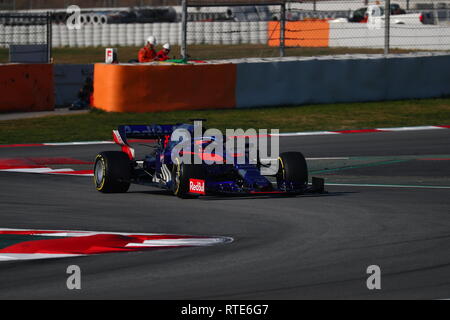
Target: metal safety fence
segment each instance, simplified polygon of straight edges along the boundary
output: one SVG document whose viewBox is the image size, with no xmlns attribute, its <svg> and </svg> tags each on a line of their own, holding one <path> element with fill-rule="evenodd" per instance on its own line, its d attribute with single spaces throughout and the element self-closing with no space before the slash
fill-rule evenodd
<svg viewBox="0 0 450 320">
<path fill-rule="evenodd" d="M 248 5 L 237 2 L 229 2 L 226 8 L 224 3 L 206 3 L 202 1 L 182 1 L 182 44 L 181 55 L 187 57 L 188 45 L 202 45 L 206 44 L 221 45 L 222 55 L 215 53 L 214 56 L 222 58 L 254 56 L 269 56 L 284 55 L 284 34 L 286 6 L 284 1 L 266 1 L 256 2 L 252 5 Z M 270 46 L 270 41 L 278 41 L 278 45 Z M 272 26 L 278 26 L 278 30 L 273 29 Z"/>
<path fill-rule="evenodd" d="M 311 0 L 295 1 L 273 0 L 149 0 L 145 1 L 116 1 L 114 5 L 134 5 L 129 8 L 117 8 L 109 12 L 105 8 L 81 7 L 81 29 L 68 28 L 67 21 L 71 16 L 65 9 L 52 9 L 51 24 L 47 13 L 34 13 L 0 12 L 0 48 L 8 48 L 12 45 L 47 44 L 50 57 L 52 47 L 100 47 L 143 46 L 146 39 L 151 35 L 155 35 L 160 46 L 166 42 L 180 46 L 183 57 L 221 58 L 264 57 L 350 53 L 429 51 L 450 51 L 450 0 Z M 100 6 L 101 2 L 73 1 L 81 6 Z"/>
<path fill-rule="evenodd" d="M 19 13 L 0 13 L 0 48 L 9 49 L 10 53 L 10 59 L 13 63 L 12 54 L 15 53 L 19 54 L 23 57 L 27 55 L 31 57 L 43 57 L 38 61 L 45 62 L 50 62 L 52 55 L 52 26 L 50 13 L 41 14 Z"/>
<path fill-rule="evenodd" d="M 276 1 L 241 1 L 217 2 L 198 0 L 186 0 L 182 2 L 184 15 L 186 20 L 183 26 L 186 53 L 190 45 L 206 44 L 225 45 L 228 52 L 232 47 L 242 56 L 252 56 L 313 54 L 321 52 L 337 53 L 411 51 L 450 51 L 450 1 L 418 0 L 401 0 L 395 1 L 385 0 L 346 0 Z M 218 46 L 217 50 L 225 50 Z"/>
</svg>

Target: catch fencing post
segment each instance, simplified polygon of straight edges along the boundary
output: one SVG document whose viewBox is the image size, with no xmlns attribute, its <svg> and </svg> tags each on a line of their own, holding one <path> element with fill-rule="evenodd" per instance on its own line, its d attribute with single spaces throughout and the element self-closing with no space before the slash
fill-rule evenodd
<svg viewBox="0 0 450 320">
<path fill-rule="evenodd" d="M 284 57 L 285 55 L 285 45 L 286 17 L 286 4 L 284 0 L 281 4 L 280 21 L 280 57 Z"/>
<path fill-rule="evenodd" d="M 390 14 L 391 16 L 390 7 L 391 1 L 389 0 L 385 0 L 385 37 L 384 54 L 387 55 L 389 54 L 390 48 Z"/>
<path fill-rule="evenodd" d="M 48 63 L 51 63 L 52 61 L 52 20 L 52 14 L 51 12 L 47 12 L 47 40 L 48 58 Z"/>
<path fill-rule="evenodd" d="M 182 22 L 181 33 L 182 31 L 181 40 L 181 53 L 182 59 L 187 59 L 187 27 L 188 17 L 187 0 L 182 0 Z"/>
</svg>

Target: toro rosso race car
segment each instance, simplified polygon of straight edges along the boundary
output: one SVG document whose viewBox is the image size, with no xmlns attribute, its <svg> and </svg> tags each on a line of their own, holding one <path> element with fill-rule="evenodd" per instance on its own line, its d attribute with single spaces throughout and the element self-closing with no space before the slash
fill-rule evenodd
<svg viewBox="0 0 450 320">
<path fill-rule="evenodd" d="M 188 146 L 190 161 L 183 161 L 183 152 L 174 151 L 180 149 L 180 141 L 173 141 L 173 135 L 176 129 L 194 135 L 195 126 L 188 124 L 176 125 L 143 125 L 121 126 L 113 132 L 114 141 L 121 147 L 122 151 L 112 152 L 102 152 L 96 156 L 94 168 L 94 181 L 97 191 L 104 193 L 124 193 L 128 191 L 131 184 L 146 185 L 168 190 L 180 198 L 194 198 L 207 195 L 297 195 L 309 192 L 324 192 L 324 179 L 313 178 L 313 186 L 308 186 L 308 173 L 306 160 L 302 154 L 298 152 L 282 153 L 278 159 L 277 170 L 268 176 L 262 174 L 262 168 L 267 165 L 259 161 L 250 161 L 249 143 L 245 144 L 244 150 L 237 154 L 228 155 L 225 147 L 221 155 L 208 153 L 204 150 L 217 142 L 215 138 L 188 139 Z M 151 150 L 144 158 L 139 160 L 135 159 L 135 151 L 128 142 L 133 140 L 151 142 Z M 214 164 L 206 163 L 208 159 L 217 159 L 221 157 L 227 160 L 220 164 Z"/>
</svg>

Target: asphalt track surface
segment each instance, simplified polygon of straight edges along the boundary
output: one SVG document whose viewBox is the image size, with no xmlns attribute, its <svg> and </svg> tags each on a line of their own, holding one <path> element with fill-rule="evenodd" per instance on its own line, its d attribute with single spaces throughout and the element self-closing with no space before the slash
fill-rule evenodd
<svg viewBox="0 0 450 320">
<path fill-rule="evenodd" d="M 379 299 L 384 298 L 407 299 L 450 299 L 450 189 L 418 188 L 422 185 L 450 186 L 450 130 L 426 131 L 319 136 L 282 138 L 281 151 L 301 151 L 309 158 L 334 157 L 357 157 L 364 164 L 351 166 L 332 163 L 337 169 L 330 171 L 330 162 L 310 162 L 313 169 L 332 182 L 362 184 L 358 186 L 329 186 L 327 195 L 305 196 L 290 198 L 206 198 L 194 200 L 181 200 L 155 189 L 133 186 L 129 193 L 121 195 L 105 195 L 95 192 L 90 178 L 0 172 L 0 227 L 57 230 L 81 230 L 147 233 L 162 233 L 234 237 L 234 243 L 206 248 L 192 248 L 102 255 L 64 259 L 0 263 L 0 299 L 38 298 L 43 299 Z M 0 150 L 0 158 L 35 157 L 71 157 L 91 161 L 98 151 L 117 150 L 116 146 L 101 146 L 6 148 Z M 380 265 L 382 274 L 382 291 L 369 291 L 366 286 L 366 268 L 371 265 Z M 66 287 L 68 265 L 80 265 L 82 272 L 82 291 L 69 291 Z M 409 188 L 364 186 L 369 183 L 407 185 Z M 365 165 L 370 157 L 382 157 L 378 165 Z M 411 157 L 410 161 L 390 162 L 405 156 Z"/>
</svg>

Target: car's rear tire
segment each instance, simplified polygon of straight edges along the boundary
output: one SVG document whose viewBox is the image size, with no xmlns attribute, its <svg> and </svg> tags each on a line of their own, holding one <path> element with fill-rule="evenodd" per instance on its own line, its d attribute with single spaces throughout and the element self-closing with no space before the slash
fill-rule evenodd
<svg viewBox="0 0 450 320">
<path fill-rule="evenodd" d="M 277 181 L 279 186 L 284 183 L 295 186 L 300 186 L 307 185 L 308 181 L 308 170 L 306 160 L 302 153 L 298 152 L 289 152 L 285 153 L 282 153 L 279 158 L 279 169 L 277 175 Z"/>
<path fill-rule="evenodd" d="M 205 180 L 205 174 L 202 165 L 196 164 L 187 164 L 183 163 L 177 158 L 173 166 L 173 170 L 172 174 L 173 180 L 173 192 L 175 196 L 185 199 L 188 198 L 197 198 L 200 196 L 190 194 L 190 179 Z"/>
<path fill-rule="evenodd" d="M 95 158 L 94 173 L 94 183 L 97 190 L 102 193 L 124 193 L 128 191 L 130 187 L 131 166 L 131 162 L 127 154 L 123 152 L 102 152 Z"/>
</svg>

